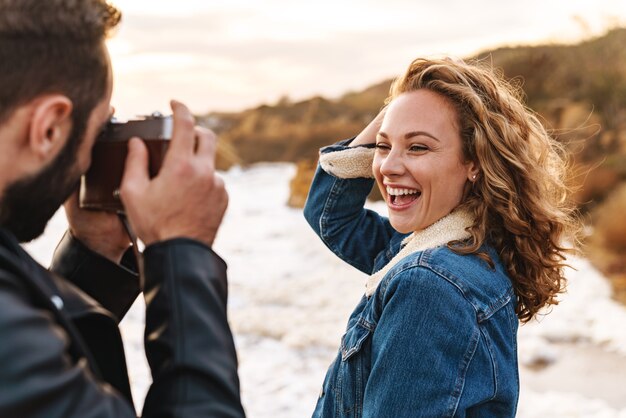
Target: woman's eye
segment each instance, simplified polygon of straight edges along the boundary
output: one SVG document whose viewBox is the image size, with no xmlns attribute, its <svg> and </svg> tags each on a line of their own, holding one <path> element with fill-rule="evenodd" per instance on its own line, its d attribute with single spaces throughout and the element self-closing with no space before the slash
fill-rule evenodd
<svg viewBox="0 0 626 418">
<path fill-rule="evenodd" d="M 428 147 L 423 145 L 411 145 L 409 149 L 409 151 L 416 152 L 421 152 L 428 151 Z"/>
<path fill-rule="evenodd" d="M 387 144 L 383 143 L 377 143 L 376 145 L 376 149 L 381 150 L 389 150 L 390 148 L 391 147 Z"/>
</svg>

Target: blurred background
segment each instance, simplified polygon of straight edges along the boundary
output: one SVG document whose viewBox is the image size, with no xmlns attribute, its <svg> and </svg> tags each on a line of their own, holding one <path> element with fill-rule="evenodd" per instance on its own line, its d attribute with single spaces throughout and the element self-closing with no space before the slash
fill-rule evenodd
<svg viewBox="0 0 626 418">
<path fill-rule="evenodd" d="M 484 60 L 524 89 L 528 105 L 542 116 L 545 126 L 573 152 L 572 174 L 577 200 L 589 225 L 586 249 L 594 264 L 612 279 L 617 299 L 626 302 L 626 217 L 626 186 L 622 183 L 626 177 L 626 4 L 621 0 L 573 1 L 528 1 L 523 4 L 497 0 L 420 2 L 405 0 L 321 0 L 316 2 L 228 0 L 206 2 L 198 0 L 165 1 L 117 0 L 125 18 L 117 34 L 109 42 L 115 74 L 114 103 L 118 115 L 126 118 L 156 110 L 167 111 L 169 98 L 176 98 L 190 105 L 201 123 L 219 132 L 222 145 L 221 169 L 265 161 L 298 163 L 298 170 L 289 204 L 302 206 L 319 147 L 356 135 L 379 110 L 392 81 L 415 57 L 445 55 Z"/>
<path fill-rule="evenodd" d="M 573 258 L 568 291 L 550 314 L 520 329 L 521 417 L 626 417 L 626 3 L 622 0 L 528 0 L 523 3 L 497 0 L 419 2 L 414 0 L 319 0 L 315 2 L 284 1 L 116 0 L 125 17 L 118 32 L 109 42 L 115 75 L 113 104 L 121 118 L 167 110 L 171 97 L 189 104 L 200 123 L 219 132 L 221 150 L 219 163 L 231 195 L 231 204 L 216 248 L 229 263 L 231 290 L 230 314 L 240 355 L 243 398 L 250 417 L 297 417 L 311 414 L 326 368 L 335 355 L 348 315 L 363 292 L 364 276 L 336 260 L 303 223 L 301 212 L 320 147 L 357 134 L 380 110 L 392 80 L 416 57 L 445 55 L 485 61 L 525 90 L 528 105 L 540 114 L 547 128 L 571 150 L 574 195 L 586 223 L 583 257 Z M 149 381 L 141 346 L 142 312 L 138 305 L 124 322 L 134 388 L 139 400 Z M 54 243 L 65 222 L 58 216 L 45 237 L 31 247 L 38 255 Z M 384 205 L 372 201 L 371 207 L 384 213 Z"/>
<path fill-rule="evenodd" d="M 335 99 L 350 91 L 359 91 L 397 75 L 417 56 L 434 54 L 468 57 L 507 45 L 574 44 L 626 24 L 626 6 L 622 0 L 526 0 L 523 5 L 511 1 L 483 0 L 466 1 L 456 0 L 423 1 L 403 0 L 321 0 L 313 2 L 278 0 L 217 0 L 208 2 L 201 0 L 113 0 L 125 14 L 117 35 L 109 43 L 116 75 L 115 98 L 118 112 L 133 114 L 157 107 L 166 107 L 170 96 L 175 95 L 199 113 L 214 111 L 238 111 L 264 104 L 274 104 L 285 96 L 297 102 L 317 95 Z"/>
</svg>

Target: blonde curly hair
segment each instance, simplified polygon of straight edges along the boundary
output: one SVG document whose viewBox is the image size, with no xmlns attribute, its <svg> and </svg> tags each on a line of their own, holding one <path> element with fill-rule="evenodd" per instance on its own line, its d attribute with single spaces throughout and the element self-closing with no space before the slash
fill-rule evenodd
<svg viewBox="0 0 626 418">
<path fill-rule="evenodd" d="M 496 249 L 509 274 L 517 297 L 516 314 L 522 323 L 531 320 L 543 306 L 558 303 L 556 295 L 564 289 L 566 280 L 563 272 L 567 252 L 571 250 L 564 245 L 564 238 L 578 230 L 578 223 L 574 207 L 569 198 L 570 190 L 566 183 L 567 155 L 563 147 L 551 138 L 535 114 L 523 105 L 521 90 L 510 84 L 492 70 L 480 63 L 467 63 L 457 60 L 443 59 L 439 60 L 415 59 L 404 74 L 393 82 L 387 103 L 403 93 L 426 88 L 445 97 L 456 108 L 465 161 L 474 161 L 480 168 L 480 174 L 462 204 L 474 214 L 476 221 L 468 230 L 472 235 L 469 241 L 448 243 L 449 247 L 457 253 L 466 254 L 475 253 L 493 266 L 493 262 L 480 247 L 487 242 Z"/>
</svg>

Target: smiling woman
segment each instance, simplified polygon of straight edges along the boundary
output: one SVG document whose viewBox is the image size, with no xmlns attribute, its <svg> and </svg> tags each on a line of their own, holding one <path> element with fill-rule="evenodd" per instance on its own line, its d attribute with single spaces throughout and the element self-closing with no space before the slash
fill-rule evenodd
<svg viewBox="0 0 626 418">
<path fill-rule="evenodd" d="M 560 149 L 533 115 L 520 101 L 516 91 L 489 69 L 457 61 L 417 59 L 393 85 L 388 105 L 358 137 L 323 149 L 305 209 L 305 217 L 324 243 L 339 257 L 369 275 L 365 294 L 349 319 L 337 358 L 328 371 L 314 417 L 466 417 L 515 417 L 519 390 L 516 341 L 518 320 L 529 321 L 542 307 L 553 303 L 564 282 L 563 271 L 566 249 L 560 243 L 576 226 L 564 181 L 565 162 Z M 385 218 L 363 207 L 374 177 L 386 201 L 390 218 Z"/>
</svg>

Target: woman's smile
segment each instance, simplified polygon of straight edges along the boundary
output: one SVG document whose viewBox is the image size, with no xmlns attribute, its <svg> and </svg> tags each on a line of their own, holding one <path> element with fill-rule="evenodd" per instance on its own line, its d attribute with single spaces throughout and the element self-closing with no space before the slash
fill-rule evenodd
<svg viewBox="0 0 626 418">
<path fill-rule="evenodd" d="M 390 210 L 400 211 L 408 209 L 419 201 L 421 195 L 421 191 L 416 189 L 403 187 L 386 185 L 387 199 L 386 198 L 387 204 Z"/>
</svg>

